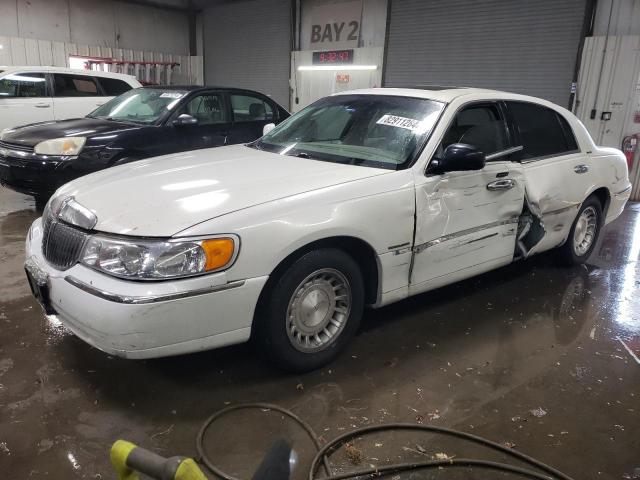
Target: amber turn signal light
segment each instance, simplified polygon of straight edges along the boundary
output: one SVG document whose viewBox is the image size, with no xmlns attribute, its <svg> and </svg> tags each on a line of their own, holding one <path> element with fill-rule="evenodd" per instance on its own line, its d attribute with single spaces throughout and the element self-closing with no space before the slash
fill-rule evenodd
<svg viewBox="0 0 640 480">
<path fill-rule="evenodd" d="M 215 270 L 223 267 L 229 263 L 232 260 L 235 248 L 234 240 L 230 238 L 217 238 L 202 241 L 201 245 L 205 253 L 206 257 L 205 270 L 208 271 Z"/>
</svg>

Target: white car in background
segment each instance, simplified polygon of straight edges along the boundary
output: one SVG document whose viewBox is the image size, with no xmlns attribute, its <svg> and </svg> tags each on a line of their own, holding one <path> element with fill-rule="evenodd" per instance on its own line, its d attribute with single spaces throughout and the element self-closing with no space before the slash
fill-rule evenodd
<svg viewBox="0 0 640 480">
<path fill-rule="evenodd" d="M 76 70 L 58 67 L 15 66 L 7 67 L 0 66 L 0 130 L 26 125 L 32 123 L 83 117 L 112 98 L 141 85 L 134 76 L 122 74 L 89 70 Z"/>
<path fill-rule="evenodd" d="M 281 367 L 301 371 L 316 368 L 330 361 L 357 330 L 365 305 L 379 307 L 553 249 L 564 263 L 586 262 L 603 226 L 621 214 L 631 190 L 624 154 L 615 149 L 596 146 L 583 125 L 568 111 L 552 103 L 527 96 L 471 88 L 379 89 L 344 92 L 315 102 L 250 144 L 180 153 L 124 165 L 78 179 L 60 188 L 28 232 L 26 269 L 35 296 L 77 336 L 108 353 L 130 358 L 149 358 L 193 352 L 254 339 Z"/>
</svg>

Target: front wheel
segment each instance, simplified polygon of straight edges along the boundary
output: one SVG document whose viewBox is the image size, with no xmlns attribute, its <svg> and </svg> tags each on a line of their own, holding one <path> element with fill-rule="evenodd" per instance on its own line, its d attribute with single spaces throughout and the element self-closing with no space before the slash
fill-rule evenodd
<svg viewBox="0 0 640 480">
<path fill-rule="evenodd" d="M 37 212 L 42 212 L 44 209 L 49 199 L 49 196 L 40 195 L 34 197 L 35 203 L 35 208 Z"/>
<path fill-rule="evenodd" d="M 316 369 L 332 361 L 358 329 L 364 306 L 364 289 L 362 275 L 356 262 L 344 252 L 337 249 L 328 248 L 309 252 L 298 259 L 270 286 L 256 314 L 253 338 L 276 364 L 283 369 L 300 372 Z"/>
<path fill-rule="evenodd" d="M 595 247 L 597 241 L 603 224 L 603 216 L 601 202 L 594 196 L 590 196 L 583 203 L 573 224 L 566 242 L 559 248 L 558 252 L 561 262 L 566 265 L 573 265 L 585 263 Z"/>
</svg>

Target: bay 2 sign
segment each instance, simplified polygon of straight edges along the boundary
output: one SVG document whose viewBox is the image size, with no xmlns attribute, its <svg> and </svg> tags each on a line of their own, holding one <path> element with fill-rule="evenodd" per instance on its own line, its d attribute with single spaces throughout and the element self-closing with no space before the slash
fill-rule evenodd
<svg viewBox="0 0 640 480">
<path fill-rule="evenodd" d="M 318 1 L 311 2 L 308 14 L 303 22 L 306 32 L 309 49 L 328 48 L 357 48 L 360 33 L 362 6 L 361 0 L 327 3 Z"/>
</svg>

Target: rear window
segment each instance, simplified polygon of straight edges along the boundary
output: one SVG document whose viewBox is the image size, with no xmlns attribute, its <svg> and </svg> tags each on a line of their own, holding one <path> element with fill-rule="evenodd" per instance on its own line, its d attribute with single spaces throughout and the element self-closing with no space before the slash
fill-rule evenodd
<svg viewBox="0 0 640 480">
<path fill-rule="evenodd" d="M 232 94 L 230 97 L 234 120 L 236 122 L 269 121 L 274 120 L 274 113 L 271 105 L 261 98 L 246 94 Z"/>
<path fill-rule="evenodd" d="M 117 96 L 128 91 L 133 88 L 125 81 L 116 79 L 100 77 L 98 80 L 106 96 Z"/>
<path fill-rule="evenodd" d="M 95 96 L 99 96 L 98 87 L 94 77 L 81 75 L 61 74 L 54 74 L 54 96 L 59 97 L 72 97 Z"/>
<path fill-rule="evenodd" d="M 569 126 L 565 119 L 552 109 L 531 103 L 521 102 L 509 102 L 509 107 L 519 131 L 523 149 L 521 157 L 523 160 L 564 154 L 578 150 L 577 144 Z"/>
</svg>

